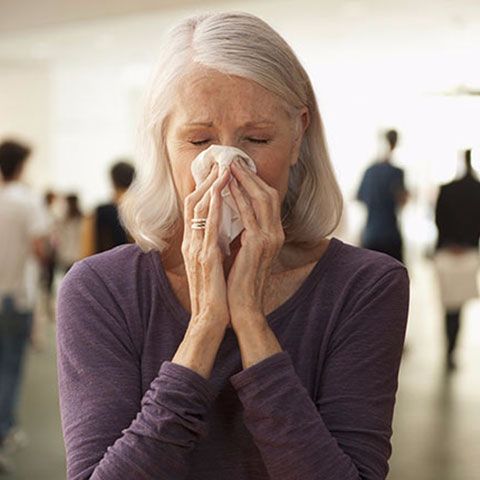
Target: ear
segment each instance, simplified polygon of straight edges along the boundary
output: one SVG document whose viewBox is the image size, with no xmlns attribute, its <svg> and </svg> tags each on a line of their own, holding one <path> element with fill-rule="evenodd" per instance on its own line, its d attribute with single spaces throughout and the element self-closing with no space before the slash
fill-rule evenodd
<svg viewBox="0 0 480 480">
<path fill-rule="evenodd" d="M 292 159 L 291 166 L 295 165 L 297 163 L 299 155 L 302 142 L 306 131 L 310 123 L 310 117 L 308 108 L 306 106 L 298 111 L 295 121 L 296 122 L 295 129 L 295 135 L 293 143 Z"/>
</svg>

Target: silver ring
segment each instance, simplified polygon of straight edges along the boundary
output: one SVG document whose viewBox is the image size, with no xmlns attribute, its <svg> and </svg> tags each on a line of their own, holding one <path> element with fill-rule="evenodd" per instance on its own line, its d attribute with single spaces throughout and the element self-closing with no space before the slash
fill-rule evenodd
<svg viewBox="0 0 480 480">
<path fill-rule="evenodd" d="M 201 230 L 206 228 L 207 219 L 205 218 L 193 218 L 191 221 L 191 228 L 197 230 Z"/>
</svg>

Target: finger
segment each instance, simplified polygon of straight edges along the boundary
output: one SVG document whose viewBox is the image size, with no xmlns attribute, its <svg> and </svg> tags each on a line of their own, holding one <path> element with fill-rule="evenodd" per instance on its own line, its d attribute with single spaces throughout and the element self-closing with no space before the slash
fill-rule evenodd
<svg viewBox="0 0 480 480">
<path fill-rule="evenodd" d="M 199 202 L 194 208 L 193 217 L 190 221 L 191 226 L 193 220 L 203 220 L 208 221 L 209 216 L 210 204 L 213 192 L 217 192 L 220 194 L 221 190 L 226 186 L 230 177 L 230 171 L 224 171 L 222 175 L 216 179 L 209 190 L 205 194 Z M 196 237 L 203 237 L 204 230 L 206 230 L 206 224 L 204 228 L 192 228 L 192 231 L 197 233 Z"/>
<path fill-rule="evenodd" d="M 199 183 L 194 191 L 187 196 L 185 200 L 185 207 L 184 212 L 185 222 L 189 221 L 193 216 L 195 207 L 201 199 L 211 187 L 217 178 L 218 176 L 218 164 L 214 163 L 210 172 L 203 182 Z"/>
<path fill-rule="evenodd" d="M 209 188 L 195 206 L 193 210 L 193 216 L 191 220 L 196 219 L 204 219 L 208 213 L 208 209 L 210 201 L 211 195 L 211 188 Z"/>
<path fill-rule="evenodd" d="M 248 200 L 246 196 L 241 190 L 236 181 L 232 181 L 229 186 L 232 196 L 236 204 L 242 222 L 246 229 L 252 230 L 256 230 L 259 228 L 257 220 L 252 206 Z"/>
<path fill-rule="evenodd" d="M 198 204 L 205 195 L 208 190 L 215 181 L 218 175 L 218 164 L 215 163 L 212 167 L 211 170 L 203 182 L 199 183 L 194 191 L 185 198 L 184 215 L 184 222 L 185 226 L 184 231 L 184 240 L 187 244 L 190 242 L 192 229 L 191 224 L 192 219 L 195 215 L 194 211 Z M 206 217 L 208 211 L 203 213 Z M 204 206 L 202 210 L 206 210 Z M 208 200 L 207 205 L 208 207 Z"/>
<path fill-rule="evenodd" d="M 267 184 L 257 175 L 243 166 L 241 162 L 232 162 L 233 167 L 232 171 L 236 179 L 239 181 L 240 185 L 250 197 L 253 208 L 260 225 L 265 226 L 269 225 L 279 217 L 280 210 L 278 192 Z"/>
<path fill-rule="evenodd" d="M 221 214 L 221 207 L 222 203 L 221 198 L 221 193 L 226 186 L 227 186 L 231 176 L 229 169 L 226 169 L 223 174 L 214 184 L 211 189 L 211 198 L 205 234 L 205 245 L 218 245 L 218 236 Z"/>
<path fill-rule="evenodd" d="M 206 246 L 218 244 L 218 235 L 220 219 L 220 213 L 221 201 L 220 192 L 216 190 L 212 193 L 209 208 L 209 213 L 207 221 L 207 225 L 205 230 L 205 234 L 204 241 Z"/>
<path fill-rule="evenodd" d="M 246 166 L 245 162 L 239 159 L 237 159 L 232 162 L 231 167 L 232 165 L 232 171 L 237 179 L 241 179 L 250 184 L 255 184 L 262 188 L 268 186 L 258 175 Z"/>
<path fill-rule="evenodd" d="M 213 182 L 218 176 L 219 171 L 219 167 L 218 163 L 214 162 L 211 166 L 208 175 L 201 181 L 197 184 L 195 190 L 205 190 L 207 184 L 211 184 L 213 178 Z"/>
<path fill-rule="evenodd" d="M 209 215 L 209 207 L 211 196 L 211 189 L 209 189 L 202 198 L 196 206 L 194 207 L 193 218 L 189 219 L 187 229 L 191 230 L 190 231 L 190 242 L 192 246 L 195 250 L 198 250 L 203 242 L 204 233 L 206 228 L 205 225 L 202 227 L 193 227 L 194 221 L 207 220 Z"/>
<path fill-rule="evenodd" d="M 184 207 L 184 236 L 182 244 L 186 247 L 190 244 L 192 231 L 191 224 L 192 219 L 194 216 L 194 209 L 214 182 L 218 175 L 218 164 L 215 163 L 204 181 L 199 184 L 194 191 L 185 198 Z"/>
</svg>

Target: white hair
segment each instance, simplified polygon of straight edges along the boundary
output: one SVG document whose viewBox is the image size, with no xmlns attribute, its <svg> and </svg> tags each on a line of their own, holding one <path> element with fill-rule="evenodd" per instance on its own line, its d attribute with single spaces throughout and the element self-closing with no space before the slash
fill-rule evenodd
<svg viewBox="0 0 480 480">
<path fill-rule="evenodd" d="M 139 246 L 146 251 L 153 249 L 161 251 L 166 247 L 182 214 L 173 180 L 166 145 L 166 121 L 178 82 L 193 64 L 202 65 L 220 72 L 252 80 L 278 96 L 294 109 L 308 108 L 310 121 L 303 138 L 298 160 L 290 170 L 288 190 L 282 206 L 282 220 L 287 242 L 312 246 L 331 233 L 339 223 L 343 205 L 342 196 L 333 172 L 326 145 L 321 118 L 310 79 L 292 50 L 282 37 L 261 19 L 246 13 L 229 12 L 203 15 L 186 19 L 170 31 L 161 49 L 161 58 L 145 98 L 144 117 L 139 131 L 138 172 L 136 179 L 121 203 L 121 220 Z"/>
</svg>

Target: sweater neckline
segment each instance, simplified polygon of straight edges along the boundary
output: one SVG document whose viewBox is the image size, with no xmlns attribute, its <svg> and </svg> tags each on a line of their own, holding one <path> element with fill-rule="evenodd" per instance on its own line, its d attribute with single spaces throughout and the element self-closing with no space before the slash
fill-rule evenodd
<svg viewBox="0 0 480 480">
<path fill-rule="evenodd" d="M 297 290 L 287 299 L 275 309 L 266 316 L 267 321 L 270 325 L 278 321 L 291 310 L 297 307 L 308 295 L 324 273 L 329 267 L 343 245 L 342 241 L 334 237 L 331 238 L 328 246 L 321 258 L 318 260 L 313 268 L 303 281 Z M 158 252 L 152 252 L 152 261 L 154 265 L 161 297 L 166 303 L 171 312 L 177 320 L 185 326 L 189 324 L 190 314 L 183 306 L 178 299 L 170 283 L 162 263 L 161 256 Z"/>
</svg>

